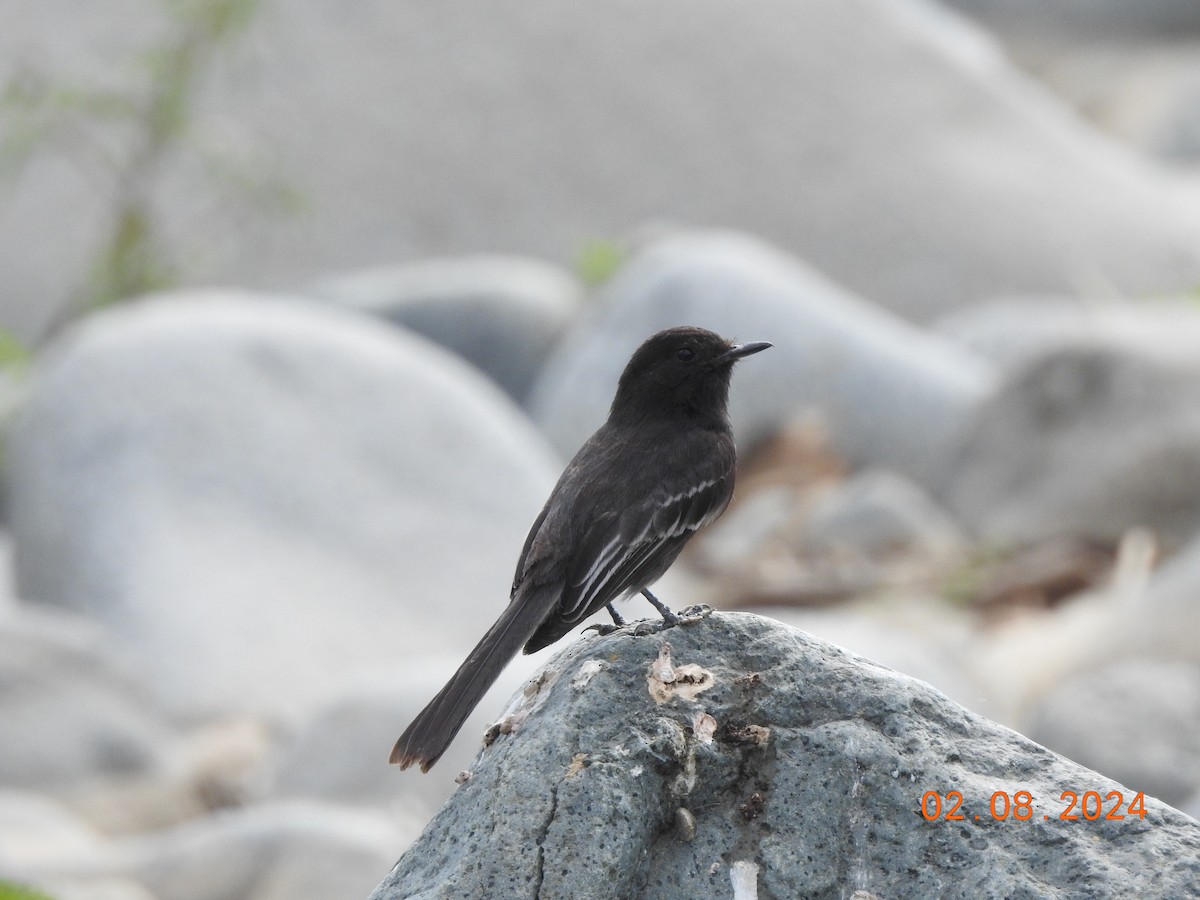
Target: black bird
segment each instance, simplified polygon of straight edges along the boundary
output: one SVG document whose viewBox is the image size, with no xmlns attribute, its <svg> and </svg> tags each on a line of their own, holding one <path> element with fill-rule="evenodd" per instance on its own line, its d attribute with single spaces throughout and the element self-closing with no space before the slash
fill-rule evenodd
<svg viewBox="0 0 1200 900">
<path fill-rule="evenodd" d="M 716 520 L 728 505 L 734 488 L 735 448 L 727 411 L 731 371 L 736 360 L 773 346 L 765 342 L 734 344 L 700 327 L 677 327 L 654 334 L 637 349 L 621 376 L 609 416 L 567 466 L 527 536 L 516 570 L 508 606 L 444 687 L 407 728 L 394 747 L 389 761 L 404 768 L 416 763 L 425 772 L 440 758 L 480 699 L 521 647 L 527 655 L 551 644 L 605 605 L 618 625 L 624 623 L 611 604 L 640 591 L 660 612 L 667 627 L 679 619 L 646 589 L 667 571 L 688 540 L 700 529 Z"/>
</svg>

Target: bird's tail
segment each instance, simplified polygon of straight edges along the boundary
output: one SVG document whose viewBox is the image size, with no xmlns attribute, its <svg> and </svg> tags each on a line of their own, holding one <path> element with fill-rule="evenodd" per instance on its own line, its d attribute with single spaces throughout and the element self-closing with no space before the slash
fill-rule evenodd
<svg viewBox="0 0 1200 900">
<path fill-rule="evenodd" d="M 506 666 L 537 629 L 557 601 L 559 592 L 543 589 L 518 594 L 446 684 L 401 735 L 391 753 L 390 762 L 404 768 L 416 763 L 424 773 L 433 766 L 453 740 L 467 718 Z"/>
</svg>

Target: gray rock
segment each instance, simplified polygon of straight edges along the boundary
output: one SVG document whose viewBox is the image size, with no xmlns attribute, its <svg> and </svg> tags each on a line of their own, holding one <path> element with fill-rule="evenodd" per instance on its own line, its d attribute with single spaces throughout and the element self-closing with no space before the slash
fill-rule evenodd
<svg viewBox="0 0 1200 900">
<path fill-rule="evenodd" d="M 1122 790 L 1120 786 L 958 706 L 922 683 L 760 617 L 730 614 L 648 638 L 628 633 L 578 642 L 549 664 L 538 687 L 514 700 L 514 734 L 502 735 L 481 756 L 467 781 L 371 896 L 376 900 L 473 896 L 607 898 L 793 897 L 850 895 L 970 898 L 1060 895 L 1085 897 L 1191 896 L 1200 891 L 1200 824 L 1149 797 L 1144 820 L 1060 822 L 1062 790 Z M 1035 797 L 1031 821 L 996 821 L 988 811 L 994 792 L 1024 791 Z M 964 822 L 922 821 L 921 800 L 931 790 L 944 798 L 954 789 L 962 793 Z"/>
<path fill-rule="evenodd" d="M 1060 753 L 1134 789 L 1143 790 L 1179 808 L 1200 788 L 1200 666 L 1187 663 L 1131 658 L 1079 676 L 1051 690 L 1032 712 L 1026 732 L 1033 738 Z"/>
<path fill-rule="evenodd" d="M 489 375 L 517 401 L 523 400 L 550 350 L 575 313 L 581 298 L 580 284 L 561 268 L 526 257 L 478 256 L 429 260 L 411 264 L 371 269 L 327 279 L 316 286 L 314 293 L 405 326 L 454 352 Z"/>
<path fill-rule="evenodd" d="M 114 849 L 118 867 L 158 896 L 175 900 L 325 900 L 335 897 L 362 897 L 391 861 L 396 843 L 411 840 L 414 831 L 382 813 L 327 804 L 299 801 L 255 806 L 219 814 L 161 834 L 132 839 Z"/>
<path fill-rule="evenodd" d="M 414 772 L 405 773 L 387 763 L 387 755 L 403 727 L 415 717 L 458 666 L 486 624 L 463 628 L 465 646 L 461 651 L 428 660 L 404 670 L 378 676 L 366 684 L 354 685 L 316 711 L 279 750 L 271 765 L 269 794 L 274 798 L 311 799 L 402 812 L 423 821 L 431 817 L 447 798 L 454 784 L 446 778 L 422 778 Z M 480 740 L 509 697 L 554 651 L 549 648 L 532 656 L 517 656 L 464 725 L 460 736 L 439 762 L 439 772 L 454 773 L 466 768 L 480 747 Z"/>
<path fill-rule="evenodd" d="M 365 671 L 463 648 L 461 621 L 490 620 L 503 606 L 521 541 L 560 468 L 524 415 L 480 373 L 430 343 L 365 317 L 321 305 L 232 292 L 153 298 L 93 317 L 49 352 L 33 374 L 27 403 L 12 428 L 9 467 L 17 578 L 23 595 L 84 612 L 111 628 L 154 693 L 179 713 L 194 715 L 233 709 L 283 716 L 310 708 Z"/>
<path fill-rule="evenodd" d="M 1064 296 L 1001 298 L 957 311 L 938 320 L 933 327 L 937 332 L 958 342 L 1005 370 L 1015 370 L 1050 352 L 1091 341 L 1132 349 L 1176 346 L 1181 357 L 1200 340 L 1200 315 L 1194 300 L 1186 298 L 1151 300 L 1134 302 L 1090 301 Z"/>
<path fill-rule="evenodd" d="M 116 877 L 112 878 L 104 877 L 96 878 L 66 876 L 39 878 L 33 886 L 55 900 L 162 900 L 156 898 L 137 883 L 125 878 Z"/>
<path fill-rule="evenodd" d="M 781 606 L 765 612 L 769 618 L 811 634 L 847 650 L 927 683 L 956 702 L 976 712 L 985 706 L 989 683 L 979 676 L 970 662 L 982 644 L 973 619 L 965 610 L 918 593 L 892 590 L 881 603 L 878 593 L 826 607 L 789 608 Z"/>
<path fill-rule="evenodd" d="M 1176 166 L 1200 163 L 1200 102 L 1200 29 L 1189 39 L 1174 35 L 1158 40 L 1077 41 L 1046 38 L 1045 33 L 1019 38 L 1016 53 L 1025 65 L 1053 90 L 1069 101 L 1092 123 L 1141 152 Z"/>
<path fill-rule="evenodd" d="M 949 4 L 984 20 L 996 27 L 1022 35 L 1042 34 L 1049 28 L 1059 37 L 1092 38 L 1102 35 L 1112 38 L 1161 37 L 1178 37 L 1189 33 L 1200 34 L 1200 10 L 1189 0 L 1141 0 L 1132 4 L 1122 0 L 948 0 Z"/>
<path fill-rule="evenodd" d="M 79 859 L 85 858 L 94 851 L 100 840 L 99 835 L 60 804 L 48 798 L 26 790 L 0 789 L 0 871 L 11 874 L 22 868 L 70 858 Z"/>
<path fill-rule="evenodd" d="M 328 804 L 295 801 L 228 810 L 167 830 L 106 842 L 94 853 L 48 860 L 16 870 L 24 881 L 71 888 L 66 896 L 83 898 L 156 897 L 168 900 L 326 900 L 333 897 L 362 897 L 394 858 L 394 845 L 410 841 L 416 829 L 380 812 Z M 114 893 L 119 885 L 133 885 L 137 893 Z"/>
<path fill-rule="evenodd" d="M 1114 541 L 1132 527 L 1150 527 L 1175 547 L 1200 529 L 1200 383 L 1200 363 L 1189 340 L 1118 341 L 1086 338 L 1038 357 L 1012 373 L 995 395 L 980 405 L 955 458 L 942 469 L 935 491 L 960 520 L 990 540 L 1019 542 L 1067 533 Z"/>
<path fill-rule="evenodd" d="M 933 555 L 944 555 L 962 546 L 963 538 L 955 522 L 917 484 L 894 473 L 883 470 L 868 470 L 855 476 L 818 497 L 807 517 L 807 542 L 815 549 L 851 548 L 862 553 L 879 557 L 908 552 L 924 552 Z"/>
<path fill-rule="evenodd" d="M 1156 569 L 1150 579 L 1131 600 L 1123 605 L 1111 628 L 1109 645 L 1098 647 L 1097 660 L 1112 659 L 1114 654 L 1130 654 L 1153 659 L 1187 662 L 1200 667 L 1200 643 L 1195 638 L 1200 632 L 1200 565 L 1200 536 Z"/>
<path fill-rule="evenodd" d="M 1063 291 L 1091 275 L 1132 294 L 1200 280 L 1200 208 L 1195 187 L 1116 151 L 1068 109 L 1014 69 L 984 34 L 932 4 L 883 0 L 769 0 L 749 7 L 691 0 L 527 3 L 521 9 L 443 0 L 435 16 L 421 4 L 373 4 L 347 16 L 343 3 L 297 3 L 289 17 L 260 16 L 232 63 L 210 78 L 175 165 L 155 187 L 165 234 L 186 236 L 182 252 L 196 281 L 294 287 L 336 267 L 493 249 L 568 261 L 586 241 L 619 234 L 650 217 L 743 227 L 790 248 L 863 295 L 920 318 L 1001 291 Z M 44 153 L 0 209 L 0 290 L 6 319 L 32 331 L 83 279 L 112 215 L 108 191 L 97 189 L 92 170 Z M 162 41 L 163 22 L 136 4 L 102 7 L 61 1 L 19 6 L 0 34 L 0 82 L 23 63 L 43 62 L 52 83 L 112 84 L 129 70 L 119 52 L 139 54 Z M 304 197 L 308 214 L 282 218 L 250 202 L 216 205 L 207 153 L 223 147 L 241 180 L 266 193 L 277 179 Z M 328 52 L 311 52 L 315 34 Z M 1121 3 L 1133 17 L 1143 5 Z M 68 15 L 76 28 L 57 28 Z"/>
<path fill-rule="evenodd" d="M 939 456 L 952 445 L 971 411 L 992 385 L 992 368 L 975 356 L 856 297 L 797 260 L 747 236 L 726 232 L 691 232 L 655 241 L 621 272 L 563 340 L 547 364 L 529 402 L 534 416 L 562 452 L 572 451 L 605 417 L 622 366 L 642 339 L 659 329 L 681 324 L 699 325 L 742 340 L 771 340 L 776 348 L 740 366 L 731 391 L 731 415 L 743 446 L 767 436 L 791 418 L 815 406 L 827 420 L 834 447 L 855 463 L 872 463 L 928 478 Z"/>
<path fill-rule="evenodd" d="M 176 736 L 163 713 L 126 663 L 112 653 L 107 635 L 82 619 L 54 609 L 40 610 L 31 605 L 0 619 L 0 718 L 5 736 L 0 742 L 0 786 L 51 791 L 63 796 L 100 780 L 133 780 L 158 777 L 168 770 Z"/>
</svg>

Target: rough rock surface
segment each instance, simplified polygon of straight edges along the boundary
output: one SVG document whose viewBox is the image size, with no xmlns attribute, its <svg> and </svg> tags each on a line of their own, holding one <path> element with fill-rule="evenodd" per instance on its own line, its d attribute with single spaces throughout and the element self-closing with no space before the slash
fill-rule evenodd
<svg viewBox="0 0 1200 900">
<path fill-rule="evenodd" d="M 1192 896 L 1200 892 L 1200 823 L 1148 797 L 1145 819 L 1060 821 L 1062 791 L 1115 791 L 1122 787 L 960 707 L 926 685 L 760 616 L 720 614 L 663 634 L 635 637 L 631 630 L 578 642 L 552 661 L 514 702 L 508 728 L 480 757 L 463 785 L 372 895 L 373 900 L 475 896 L 605 898 L 848 897 L 861 890 L 865 896 L 950 898 Z M 993 818 L 988 803 L 997 792 L 1029 791 L 1035 799 L 1029 821 Z M 963 821 L 927 820 L 920 815 L 923 794 L 961 792 Z"/>
<path fill-rule="evenodd" d="M 348 273 L 325 280 L 313 290 L 319 295 L 404 326 L 451 350 L 493 378 L 514 400 L 523 400 L 548 353 L 575 312 L 581 296 L 581 285 L 562 269 L 532 258 L 481 255 L 438 259 Z"/>
<path fill-rule="evenodd" d="M 148 684 L 175 712 L 192 715 L 231 709 L 287 714 L 319 702 L 363 670 L 462 647 L 461 617 L 490 619 L 502 608 L 521 540 L 553 484 L 560 464 L 518 408 L 479 372 L 430 342 L 364 316 L 320 304 L 240 292 L 213 291 L 153 298 L 91 317 L 47 353 L 33 373 L 27 399 L 6 446 L 16 570 L 21 596 L 80 610 L 110 628 Z M 441 627 L 412 628 L 416 615 Z M 434 597 L 440 606 L 435 620 L 426 613 Z"/>
<path fill-rule="evenodd" d="M 767 436 L 791 418 L 815 407 L 826 420 L 834 447 L 852 462 L 894 467 L 920 478 L 928 476 L 940 455 L 948 450 L 973 409 L 993 385 L 993 370 L 986 361 L 857 297 L 797 259 L 747 235 L 719 231 L 678 233 L 650 243 L 607 287 L 602 297 L 570 330 L 548 362 L 529 402 L 533 414 L 562 453 L 572 452 L 605 417 L 623 363 L 647 334 L 683 323 L 710 328 L 730 338 L 773 341 L 777 349 L 740 365 L 732 383 L 730 407 L 733 423 L 743 444 Z"/>
</svg>

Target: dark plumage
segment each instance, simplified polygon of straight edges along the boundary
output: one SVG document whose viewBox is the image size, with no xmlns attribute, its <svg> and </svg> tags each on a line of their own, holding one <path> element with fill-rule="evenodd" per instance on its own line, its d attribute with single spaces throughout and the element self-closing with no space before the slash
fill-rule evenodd
<svg viewBox="0 0 1200 900">
<path fill-rule="evenodd" d="M 704 329 L 682 326 L 657 333 L 639 347 L 624 370 L 607 420 L 570 461 L 530 531 L 517 564 L 509 605 L 449 681 L 397 741 L 390 760 L 403 768 L 416 763 L 425 772 L 437 761 L 488 688 L 521 647 L 527 654 L 553 643 L 606 604 L 618 621 L 612 602 L 641 591 L 672 625 L 675 617 L 645 589 L 665 573 L 691 536 L 720 516 L 733 494 L 736 453 L 726 407 L 730 378 L 735 361 L 772 345 L 760 342 L 735 345 Z"/>
</svg>

